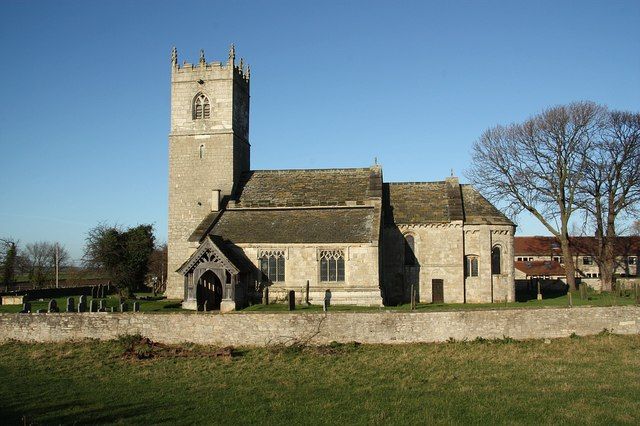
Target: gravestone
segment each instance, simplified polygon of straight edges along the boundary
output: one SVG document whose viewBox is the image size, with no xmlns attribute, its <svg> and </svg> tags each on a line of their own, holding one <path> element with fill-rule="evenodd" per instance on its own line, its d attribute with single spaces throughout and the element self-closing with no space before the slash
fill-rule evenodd
<svg viewBox="0 0 640 426">
<path fill-rule="evenodd" d="M 50 313 L 59 312 L 59 309 L 57 305 L 57 301 L 55 299 L 51 299 L 48 305 L 48 312 Z"/>
<path fill-rule="evenodd" d="M 331 292 L 328 288 L 325 292 L 325 295 L 323 303 L 323 311 L 327 312 L 330 305 L 331 296 Z"/>
<path fill-rule="evenodd" d="M 203 304 L 203 311 L 206 312 L 209 310 L 208 304 L 208 300 L 205 300 Z"/>
<path fill-rule="evenodd" d="M 78 308 L 78 312 L 83 313 L 81 312 L 86 312 L 87 308 L 87 300 L 86 295 L 81 295 L 79 299 Z"/>
<path fill-rule="evenodd" d="M 113 313 L 115 312 L 115 307 L 111 306 L 113 307 L 110 307 L 110 312 Z"/>
<path fill-rule="evenodd" d="M 98 310 L 101 312 L 105 312 L 106 310 L 106 301 L 103 299 L 99 301 L 99 305 Z"/>
<path fill-rule="evenodd" d="M 101 284 L 99 284 L 98 288 L 99 292 L 99 296 L 100 298 L 104 298 L 105 296 L 105 286 L 104 286 Z"/>
<path fill-rule="evenodd" d="M 97 310 L 97 303 L 96 299 L 91 299 L 89 303 L 89 312 L 96 312 Z"/>
<path fill-rule="evenodd" d="M 290 290 L 288 294 L 289 310 L 290 311 L 296 310 L 295 309 L 295 292 L 294 290 Z"/>
<path fill-rule="evenodd" d="M 126 312 L 127 310 L 127 304 L 128 303 L 124 302 L 120 304 L 120 312 Z"/>
<path fill-rule="evenodd" d="M 265 305 L 269 305 L 269 287 L 267 286 L 265 286 L 263 290 L 263 298 L 262 303 Z"/>
<path fill-rule="evenodd" d="M 133 303 L 133 312 L 139 312 L 140 308 L 139 301 L 138 303 L 137 301 Z"/>
<path fill-rule="evenodd" d="M 66 312 L 74 312 L 75 310 L 74 301 L 73 297 L 69 297 L 67 298 L 66 307 Z"/>
<path fill-rule="evenodd" d="M 309 280 L 306 281 L 305 294 L 305 302 L 307 306 L 310 306 L 310 284 Z"/>
<path fill-rule="evenodd" d="M 23 309 L 19 312 L 22 313 L 31 313 L 31 306 L 30 302 L 24 302 L 23 305 Z"/>
</svg>

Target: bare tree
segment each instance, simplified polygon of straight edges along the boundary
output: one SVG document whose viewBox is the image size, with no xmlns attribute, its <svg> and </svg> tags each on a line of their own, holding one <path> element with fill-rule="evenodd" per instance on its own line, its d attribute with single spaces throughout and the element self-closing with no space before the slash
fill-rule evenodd
<svg viewBox="0 0 640 426">
<path fill-rule="evenodd" d="M 602 126 L 603 108 L 591 102 L 579 102 L 550 108 L 520 124 L 494 127 L 485 131 L 474 144 L 472 152 L 473 160 L 472 166 L 467 174 L 472 183 L 492 201 L 505 205 L 513 217 L 525 210 L 537 218 L 560 243 L 564 259 L 567 281 L 571 290 L 575 290 L 575 267 L 569 237 L 570 220 L 577 208 L 577 192 L 587 166 L 587 156 L 594 142 L 594 137 Z"/>
<path fill-rule="evenodd" d="M 605 124 L 588 157 L 586 172 L 581 187 L 583 208 L 594 229 L 595 243 L 591 248 L 593 257 L 599 268 L 602 290 L 611 291 L 616 264 L 616 244 L 619 224 L 618 219 L 621 215 L 634 213 L 640 201 L 640 114 L 636 113 L 614 111 L 607 114 Z"/>
<path fill-rule="evenodd" d="M 156 247 L 151 254 L 149 258 L 149 266 L 148 279 L 152 288 L 154 293 L 163 293 L 165 289 L 167 274 L 167 244 L 165 243 Z"/>
<path fill-rule="evenodd" d="M 9 291 L 9 286 L 14 282 L 18 264 L 18 242 L 11 238 L 0 239 L 0 259 L 2 284 L 4 285 L 5 291 Z"/>
<path fill-rule="evenodd" d="M 68 264 L 70 257 L 66 249 L 58 243 L 44 242 L 27 243 L 24 253 L 24 259 L 31 283 L 36 287 L 42 287 L 47 282 L 53 279 L 55 269 L 56 255 L 56 244 L 58 248 L 58 262 L 61 267 Z"/>
</svg>

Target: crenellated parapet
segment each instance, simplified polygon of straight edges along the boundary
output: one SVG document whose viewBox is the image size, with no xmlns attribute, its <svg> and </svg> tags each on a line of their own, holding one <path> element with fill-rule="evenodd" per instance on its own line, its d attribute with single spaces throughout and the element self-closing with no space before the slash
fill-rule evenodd
<svg viewBox="0 0 640 426">
<path fill-rule="evenodd" d="M 193 73 L 199 73 L 210 78 L 228 78 L 230 73 L 235 76 L 240 77 L 241 80 L 249 84 L 250 76 L 250 69 L 249 65 L 245 63 L 242 57 L 237 65 L 235 61 L 236 57 L 235 46 L 232 44 L 229 49 L 228 57 L 227 61 L 220 61 L 206 62 L 205 53 L 201 48 L 198 63 L 192 63 L 185 61 L 180 64 L 178 58 L 178 53 L 176 47 L 173 47 L 171 51 L 171 59 L 172 75 L 184 75 L 188 78 L 192 78 Z"/>
</svg>

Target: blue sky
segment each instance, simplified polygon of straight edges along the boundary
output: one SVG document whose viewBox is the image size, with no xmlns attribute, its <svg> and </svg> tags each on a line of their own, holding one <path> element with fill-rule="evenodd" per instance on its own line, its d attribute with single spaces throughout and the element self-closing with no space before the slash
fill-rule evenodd
<svg viewBox="0 0 640 426">
<path fill-rule="evenodd" d="M 154 223 L 160 240 L 166 240 L 167 206 L 167 138 L 169 122 L 170 49 L 175 44 L 181 60 L 197 61 L 199 48 L 205 49 L 208 61 L 225 59 L 231 42 L 252 67 L 251 119 L 252 169 L 352 167 L 369 166 L 377 156 L 387 181 L 442 180 L 452 170 L 461 177 L 470 163 L 470 146 L 486 127 L 522 120 L 548 106 L 586 99 L 621 109 L 640 111 L 640 1 L 476 1 L 470 2 L 192 1 L 182 3 L 173 1 L 1 1 L 0 12 L 0 236 L 12 236 L 24 243 L 38 240 L 61 241 L 76 258 L 81 256 L 86 230 L 100 222 L 125 224 Z M 543 228 L 530 218 L 521 217 L 518 234 L 545 234 Z"/>
</svg>

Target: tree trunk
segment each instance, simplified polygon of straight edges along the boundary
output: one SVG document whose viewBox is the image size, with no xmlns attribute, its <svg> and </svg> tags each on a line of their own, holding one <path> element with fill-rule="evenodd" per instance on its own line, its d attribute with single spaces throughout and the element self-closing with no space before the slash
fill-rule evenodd
<svg viewBox="0 0 640 426">
<path fill-rule="evenodd" d="M 568 238 L 565 237 L 560 239 L 561 248 L 565 264 L 565 271 L 567 283 L 570 291 L 574 291 L 578 288 L 576 287 L 575 274 L 575 266 L 573 257 Z"/>
</svg>

